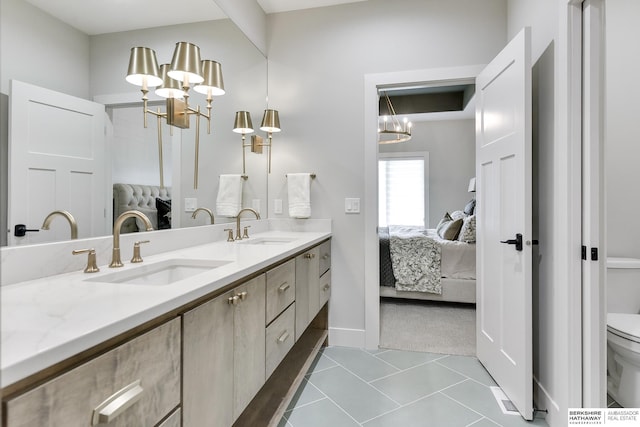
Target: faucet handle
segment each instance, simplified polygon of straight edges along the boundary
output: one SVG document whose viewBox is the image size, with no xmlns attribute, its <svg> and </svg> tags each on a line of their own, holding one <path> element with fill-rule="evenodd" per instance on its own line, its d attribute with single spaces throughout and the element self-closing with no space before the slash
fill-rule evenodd
<svg viewBox="0 0 640 427">
<path fill-rule="evenodd" d="M 73 250 L 71 254 L 76 255 L 84 253 L 88 253 L 87 264 L 84 270 L 85 273 L 93 273 L 101 271 L 97 268 L 96 258 L 96 252 L 94 248 L 89 249 Z"/>
<path fill-rule="evenodd" d="M 248 226 L 244 226 L 244 232 L 242 237 L 243 239 L 248 238 L 249 238 L 248 229 L 248 228 L 252 227 L 249 225 Z"/>
<path fill-rule="evenodd" d="M 224 231 L 228 232 L 228 235 L 227 242 L 234 242 L 233 231 L 233 229 L 229 229 L 224 229 Z"/>
<path fill-rule="evenodd" d="M 147 243 L 151 242 L 149 240 L 145 240 L 143 241 L 136 241 L 134 244 L 133 256 L 131 260 L 131 263 L 139 263 L 143 262 L 143 260 L 141 256 L 140 247 L 141 244 Z"/>
</svg>

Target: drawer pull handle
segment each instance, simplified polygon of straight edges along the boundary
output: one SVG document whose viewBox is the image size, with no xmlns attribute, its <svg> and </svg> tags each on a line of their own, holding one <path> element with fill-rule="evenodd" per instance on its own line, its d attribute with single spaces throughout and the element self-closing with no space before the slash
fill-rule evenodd
<svg viewBox="0 0 640 427">
<path fill-rule="evenodd" d="M 308 259 L 312 259 L 315 258 L 315 254 L 313 253 L 306 253 L 308 254 L 304 254 L 304 258 Z"/>
<path fill-rule="evenodd" d="M 290 285 L 286 282 L 284 282 L 278 289 L 279 292 L 282 293 L 286 291 L 290 288 Z"/>
<path fill-rule="evenodd" d="M 236 296 L 230 297 L 228 299 L 228 303 L 231 305 L 237 305 L 239 300 L 239 298 L 236 294 Z"/>
<path fill-rule="evenodd" d="M 330 287 L 330 284 L 326 284 L 323 286 L 323 290 L 325 291 L 328 291 Z"/>
<path fill-rule="evenodd" d="M 142 396 L 143 389 L 140 380 L 136 380 L 136 381 L 126 386 L 112 395 L 94 409 L 92 419 L 92 426 L 103 424 L 108 424 L 134 404 L 139 401 Z"/>
<path fill-rule="evenodd" d="M 324 260 L 325 260 L 329 259 L 329 255 L 328 254 L 324 254 L 322 258 Z"/>
<path fill-rule="evenodd" d="M 286 341 L 289 337 L 290 336 L 288 332 L 286 331 L 276 340 L 280 343 L 282 343 Z"/>
<path fill-rule="evenodd" d="M 246 291 L 244 291 L 239 294 L 238 293 L 238 298 L 239 296 L 240 300 L 244 301 L 248 296 L 248 292 Z"/>
</svg>

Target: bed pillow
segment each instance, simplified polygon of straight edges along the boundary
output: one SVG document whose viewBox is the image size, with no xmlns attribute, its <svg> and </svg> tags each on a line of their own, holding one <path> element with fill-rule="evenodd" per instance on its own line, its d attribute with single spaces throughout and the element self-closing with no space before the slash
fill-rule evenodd
<svg viewBox="0 0 640 427">
<path fill-rule="evenodd" d="M 436 230 L 439 230 L 444 224 L 453 220 L 453 219 L 448 212 L 446 212 L 442 219 L 441 219 L 436 227 Z"/>
<path fill-rule="evenodd" d="M 447 213 L 444 218 L 440 222 L 436 230 L 439 237 L 447 240 L 455 240 L 459 233 L 463 223 L 463 218 L 454 219 Z"/>
<path fill-rule="evenodd" d="M 451 213 L 451 218 L 454 220 L 460 219 L 464 219 L 467 215 L 464 211 L 458 210 Z"/>
<path fill-rule="evenodd" d="M 475 211 L 476 201 L 477 200 L 473 199 L 470 201 L 465 205 L 464 212 L 467 215 L 473 215 Z"/>
<path fill-rule="evenodd" d="M 476 243 L 476 215 L 470 215 L 463 220 L 463 223 L 459 233 L 458 240 L 463 242 L 470 243 Z"/>
<path fill-rule="evenodd" d="M 158 223 L 158 228 L 159 230 L 171 228 L 171 200 L 164 200 L 156 197 L 156 204 Z"/>
</svg>

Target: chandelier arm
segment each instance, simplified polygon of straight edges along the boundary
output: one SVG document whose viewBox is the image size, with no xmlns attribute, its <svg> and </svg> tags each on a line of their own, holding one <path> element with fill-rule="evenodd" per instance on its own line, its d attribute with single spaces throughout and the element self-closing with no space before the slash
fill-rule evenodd
<svg viewBox="0 0 640 427">
<path fill-rule="evenodd" d="M 385 96 L 387 107 L 389 111 L 391 117 L 392 125 L 394 126 L 394 130 L 401 125 L 397 118 L 395 110 L 393 106 L 387 93 L 385 91 Z"/>
</svg>

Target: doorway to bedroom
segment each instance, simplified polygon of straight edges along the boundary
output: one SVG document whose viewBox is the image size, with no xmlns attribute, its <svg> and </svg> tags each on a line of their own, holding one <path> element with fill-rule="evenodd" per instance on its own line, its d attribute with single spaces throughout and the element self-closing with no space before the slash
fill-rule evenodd
<svg viewBox="0 0 640 427">
<path fill-rule="evenodd" d="M 447 354 L 475 356 L 475 228 L 474 223 L 475 191 L 475 105 L 473 101 L 474 86 L 472 81 L 434 83 L 396 88 L 389 84 L 378 88 L 381 101 L 379 108 L 381 127 L 388 110 L 387 95 L 400 122 L 405 118 L 412 123 L 410 140 L 398 143 L 379 143 L 378 148 L 378 217 L 380 305 L 380 348 Z"/>
</svg>

